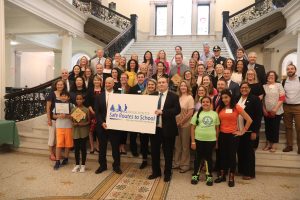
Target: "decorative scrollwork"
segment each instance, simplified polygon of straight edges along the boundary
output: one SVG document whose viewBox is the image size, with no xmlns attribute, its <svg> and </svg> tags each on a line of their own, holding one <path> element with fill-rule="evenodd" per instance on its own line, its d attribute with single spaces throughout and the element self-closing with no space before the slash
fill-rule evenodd
<svg viewBox="0 0 300 200">
<path fill-rule="evenodd" d="M 277 8 L 285 6 L 290 0 L 261 0 L 241 10 L 234 14 L 229 17 L 229 24 L 231 28 L 235 29 L 248 23 L 272 11 L 277 9 Z"/>
<path fill-rule="evenodd" d="M 100 4 L 98 1 L 92 0 L 86 1 L 88 0 L 73 0 L 73 5 L 81 11 L 85 13 L 91 14 L 107 23 L 111 24 L 116 27 L 124 30 L 131 24 L 130 19 L 120 14 L 115 11 L 108 8 Z"/>
<path fill-rule="evenodd" d="M 21 121 L 29 119 L 45 114 L 46 110 L 45 111 L 46 105 L 46 96 L 49 95 L 51 88 L 46 88 L 34 92 L 28 93 L 24 92 L 26 93 L 22 95 L 13 95 L 5 99 L 5 119 L 10 120 Z"/>
</svg>

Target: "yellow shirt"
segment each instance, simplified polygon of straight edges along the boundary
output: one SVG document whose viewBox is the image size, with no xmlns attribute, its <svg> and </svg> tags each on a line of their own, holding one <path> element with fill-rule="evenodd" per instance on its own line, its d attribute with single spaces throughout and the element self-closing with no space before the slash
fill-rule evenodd
<svg viewBox="0 0 300 200">
<path fill-rule="evenodd" d="M 134 87 L 132 86 L 136 85 L 136 74 L 137 73 L 133 72 L 126 71 L 126 73 L 128 76 L 128 84 L 130 87 Z"/>
</svg>

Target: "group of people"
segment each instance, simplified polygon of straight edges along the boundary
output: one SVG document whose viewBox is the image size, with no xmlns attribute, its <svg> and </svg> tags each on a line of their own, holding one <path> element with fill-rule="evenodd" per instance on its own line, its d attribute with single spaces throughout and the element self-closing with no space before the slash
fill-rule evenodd
<svg viewBox="0 0 300 200">
<path fill-rule="evenodd" d="M 194 51 L 189 59 L 183 56 L 181 46 L 175 46 L 175 56 L 168 62 L 165 50 L 160 50 L 155 60 L 151 51 L 146 51 L 140 64 L 137 54 L 133 54 L 128 61 L 117 52 L 113 58 L 104 58 L 103 49 L 98 49 L 96 57 L 89 62 L 85 56 L 81 58 L 79 64 L 74 66 L 71 74 L 66 70 L 62 70 L 61 78 L 54 84 L 53 89 L 47 99 L 47 111 L 49 130 L 49 144 L 50 158 L 55 161 L 54 170 L 68 163 L 69 148 L 74 146 L 76 163 L 73 172 L 84 172 L 87 151 L 86 144 L 89 137 L 90 153 L 99 152 L 99 167 L 94 173 L 99 174 L 107 169 L 106 153 L 108 140 L 112 143 L 113 169 L 116 174 L 123 174 L 120 165 L 120 154 L 126 154 L 127 134 L 130 138 L 130 150 L 133 156 L 139 156 L 136 139 L 140 137 L 142 160 L 140 170 L 148 166 L 147 157 L 151 153 L 152 174 L 147 179 L 154 179 L 161 176 L 160 157 L 161 145 L 164 155 L 164 181 L 169 182 L 172 176 L 172 169 L 178 169 L 181 174 L 191 170 L 190 161 L 191 149 L 195 151 L 194 170 L 191 183 L 196 185 L 199 180 L 201 169 L 206 169 L 206 182 L 208 186 L 226 181 L 226 175 L 229 175 L 228 185 L 232 188 L 235 184 L 234 179 L 236 168 L 246 181 L 255 177 L 255 151 L 258 147 L 261 122 L 263 117 L 265 124 L 266 143 L 262 150 L 276 152 L 276 144 L 279 140 L 279 125 L 283 115 L 286 130 L 287 146 L 282 150 L 286 152 L 293 151 L 293 121 L 295 121 L 297 136 L 298 154 L 300 154 L 300 81 L 296 73 L 297 67 L 291 63 L 287 67 L 287 78 L 279 84 L 277 73 L 272 70 L 266 73 L 264 66 L 256 63 L 257 56 L 255 52 L 250 52 L 245 60 L 245 49 L 238 49 L 236 53 L 236 60 L 222 57 L 220 46 L 214 46 L 211 53 L 208 43 L 204 43 L 202 53 Z M 157 95 L 157 125 L 155 134 L 149 134 L 107 129 L 106 119 L 107 105 L 112 93 L 143 95 Z M 59 103 L 68 103 L 68 109 L 62 109 Z M 61 148 L 65 148 L 64 158 L 61 163 Z M 213 181 L 212 174 L 213 170 L 217 171 L 217 178 Z M 212 159 L 214 150 L 216 156 L 214 164 Z M 150 140 L 151 152 L 148 147 Z M 82 158 L 80 164 L 80 152 Z"/>
</svg>

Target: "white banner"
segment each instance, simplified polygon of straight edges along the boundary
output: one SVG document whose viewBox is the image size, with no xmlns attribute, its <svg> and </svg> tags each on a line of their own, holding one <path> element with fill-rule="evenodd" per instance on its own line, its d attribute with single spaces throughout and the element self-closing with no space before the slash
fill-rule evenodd
<svg viewBox="0 0 300 200">
<path fill-rule="evenodd" d="M 107 114 L 106 121 L 108 129 L 121 130 L 135 132 L 147 133 L 151 134 L 155 134 L 156 124 L 156 118 L 155 111 L 157 108 L 158 96 L 142 95 L 118 94 L 113 94 L 109 99 L 107 110 Z"/>
</svg>

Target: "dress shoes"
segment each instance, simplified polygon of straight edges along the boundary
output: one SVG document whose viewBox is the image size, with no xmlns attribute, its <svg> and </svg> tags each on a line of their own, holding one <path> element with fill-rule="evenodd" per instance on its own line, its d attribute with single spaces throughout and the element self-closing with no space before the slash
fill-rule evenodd
<svg viewBox="0 0 300 200">
<path fill-rule="evenodd" d="M 95 174 L 99 174 L 107 170 L 107 167 L 99 167 L 95 172 Z"/>
<path fill-rule="evenodd" d="M 293 151 L 293 147 L 291 146 L 287 146 L 281 151 L 285 152 L 289 152 Z"/>
<path fill-rule="evenodd" d="M 123 173 L 121 169 L 118 167 L 114 168 L 113 171 L 117 174 L 122 174 Z"/>
<path fill-rule="evenodd" d="M 148 176 L 149 181 L 150 180 L 155 179 L 161 176 L 160 174 L 150 174 L 152 175 Z"/>
<path fill-rule="evenodd" d="M 171 176 L 169 175 L 165 175 L 164 180 L 164 182 L 169 182 L 171 180 Z"/>
<path fill-rule="evenodd" d="M 147 161 L 143 161 L 139 168 L 139 169 L 143 169 L 147 167 Z"/>
</svg>

